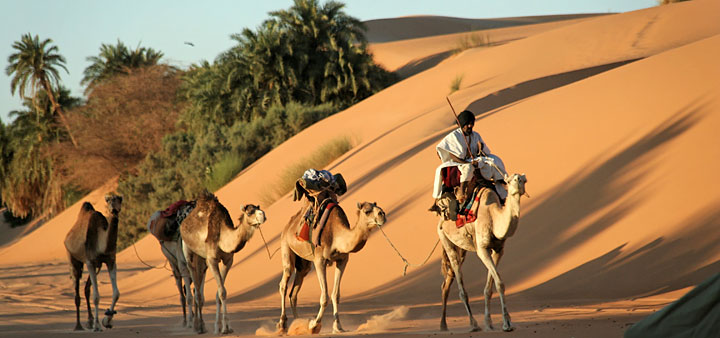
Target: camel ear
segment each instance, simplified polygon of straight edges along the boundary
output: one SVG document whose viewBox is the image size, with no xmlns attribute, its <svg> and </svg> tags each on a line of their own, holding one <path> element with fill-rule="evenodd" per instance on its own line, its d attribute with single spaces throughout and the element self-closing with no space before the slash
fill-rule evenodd
<svg viewBox="0 0 720 338">
<path fill-rule="evenodd" d="M 357 202 L 357 207 L 358 209 L 362 209 L 362 204 L 359 202 Z"/>
</svg>

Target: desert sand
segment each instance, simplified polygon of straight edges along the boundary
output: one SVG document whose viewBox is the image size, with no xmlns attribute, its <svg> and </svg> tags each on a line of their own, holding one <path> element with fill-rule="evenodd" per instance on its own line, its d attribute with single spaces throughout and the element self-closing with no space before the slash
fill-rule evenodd
<svg viewBox="0 0 720 338">
<path fill-rule="evenodd" d="M 696 0 L 677 4 L 624 13 L 499 28 L 509 37 L 503 43 L 446 55 L 440 61 L 348 109 L 311 126 L 261 158 L 215 194 L 236 219 L 244 203 L 259 203 L 284 169 L 312 153 L 317 146 L 344 135 L 355 140 L 354 148 L 324 169 L 344 174 L 349 189 L 339 202 L 354 224 L 356 202 L 375 201 L 387 212 L 388 222 L 381 228 L 404 257 L 413 264 L 403 276 L 404 263 L 380 231 L 375 231 L 362 251 L 352 254 L 342 282 L 341 317 L 348 336 L 360 335 L 428 337 L 438 335 L 525 337 L 619 337 L 629 325 L 675 300 L 720 269 L 720 185 L 713 176 L 720 170 L 720 146 L 716 132 L 720 129 L 720 1 Z M 448 309 L 449 332 L 439 331 L 441 278 L 435 216 L 426 210 L 432 203 L 432 181 L 438 159 L 433 148 L 454 126 L 446 95 L 458 111 L 470 108 L 477 116 L 475 128 L 512 173 L 526 173 L 530 198 L 522 198 L 520 228 L 506 243 L 506 251 L 498 270 L 505 282 L 508 307 L 516 329 L 512 332 L 470 332 L 467 317 L 453 286 Z M 102 196 L 117 184 L 112 181 L 43 225 L 0 246 L 0 336 L 73 336 L 74 318 L 73 296 L 62 240 L 75 219 L 81 202 L 86 200 L 103 210 Z M 155 238 L 150 235 L 118 254 L 120 299 L 114 327 L 102 334 L 112 337 L 196 336 L 190 329 L 182 328 L 177 291 Z M 270 258 L 258 233 L 236 257 L 226 283 L 233 336 L 272 335 L 280 313 L 278 287 L 281 266 L 278 254 Z M 377 61 L 396 70 L 452 48 L 458 35 L 440 35 L 374 44 Z M 270 205 L 261 205 L 269 219 L 261 228 L 271 254 L 279 247 L 279 232 L 300 206 L 289 193 Z M 486 270 L 475 255 L 469 253 L 463 269 L 474 315 L 481 321 Z M 315 316 L 320 292 L 315 274 L 309 273 L 299 297 L 299 315 L 303 321 Z M 206 282 L 205 322 L 212 331 L 215 284 L 210 276 Z M 101 271 L 101 307 L 108 307 L 111 291 L 108 275 Z M 328 307 L 321 335 L 332 333 L 332 309 Z M 499 301 L 494 296 L 492 309 L 495 325 L 500 322 Z M 450 83 L 461 75 L 460 90 L 450 93 Z"/>
</svg>

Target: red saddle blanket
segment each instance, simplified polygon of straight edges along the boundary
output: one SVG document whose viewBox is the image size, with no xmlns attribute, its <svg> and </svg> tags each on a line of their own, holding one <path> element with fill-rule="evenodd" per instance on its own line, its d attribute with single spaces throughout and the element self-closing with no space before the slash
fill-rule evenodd
<svg viewBox="0 0 720 338">
<path fill-rule="evenodd" d="M 179 209 L 190 202 L 183 200 L 178 200 L 172 204 L 162 212 L 162 216 L 165 217 L 170 217 L 175 215 L 178 210 Z"/>
</svg>

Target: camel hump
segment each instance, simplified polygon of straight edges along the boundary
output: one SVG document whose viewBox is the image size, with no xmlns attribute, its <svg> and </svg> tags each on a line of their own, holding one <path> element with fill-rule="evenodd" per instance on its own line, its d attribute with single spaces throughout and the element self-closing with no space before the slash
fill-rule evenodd
<svg viewBox="0 0 720 338">
<path fill-rule="evenodd" d="M 197 201 L 202 202 L 218 202 L 217 198 L 214 194 L 207 190 L 202 191 L 197 197 Z"/>
<path fill-rule="evenodd" d="M 86 201 L 86 202 L 83 203 L 81 207 L 81 211 L 91 212 L 95 211 L 95 210 L 91 203 L 90 203 Z"/>
</svg>

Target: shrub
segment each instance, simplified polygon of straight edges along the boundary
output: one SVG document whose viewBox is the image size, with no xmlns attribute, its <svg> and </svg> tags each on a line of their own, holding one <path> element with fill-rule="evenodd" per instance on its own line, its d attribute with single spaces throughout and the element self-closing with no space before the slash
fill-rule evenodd
<svg viewBox="0 0 720 338">
<path fill-rule="evenodd" d="M 464 74 L 458 74 L 452 81 L 450 87 L 450 94 L 460 89 L 462 81 L 464 77 Z"/>
<path fill-rule="evenodd" d="M 468 49 L 479 47 L 488 47 L 490 44 L 490 39 L 488 34 L 483 34 L 476 32 L 470 32 L 472 33 L 465 34 L 460 37 L 457 42 L 456 47 L 453 51 L 454 55 Z"/>
</svg>

